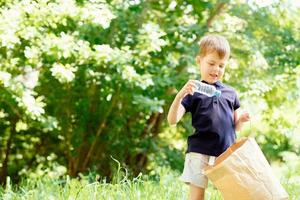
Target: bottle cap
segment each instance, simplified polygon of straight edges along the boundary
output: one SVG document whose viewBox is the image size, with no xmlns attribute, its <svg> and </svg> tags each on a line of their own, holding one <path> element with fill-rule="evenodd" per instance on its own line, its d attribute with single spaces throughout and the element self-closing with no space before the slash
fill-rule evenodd
<svg viewBox="0 0 300 200">
<path fill-rule="evenodd" d="M 220 90 L 216 90 L 214 95 L 217 97 L 220 97 L 221 95 L 221 91 Z"/>
</svg>

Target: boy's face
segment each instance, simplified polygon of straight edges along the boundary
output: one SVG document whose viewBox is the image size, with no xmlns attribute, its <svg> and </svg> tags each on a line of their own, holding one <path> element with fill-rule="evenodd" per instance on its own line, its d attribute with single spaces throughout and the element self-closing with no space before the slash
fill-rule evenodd
<svg viewBox="0 0 300 200">
<path fill-rule="evenodd" d="M 217 52 L 215 52 L 207 54 L 203 57 L 197 56 L 197 57 L 196 61 L 200 68 L 200 71 L 202 80 L 203 80 L 211 84 L 212 84 L 216 82 L 222 78 L 225 71 L 225 65 L 227 61 L 227 56 L 223 57 L 225 58 L 220 58 Z"/>
</svg>

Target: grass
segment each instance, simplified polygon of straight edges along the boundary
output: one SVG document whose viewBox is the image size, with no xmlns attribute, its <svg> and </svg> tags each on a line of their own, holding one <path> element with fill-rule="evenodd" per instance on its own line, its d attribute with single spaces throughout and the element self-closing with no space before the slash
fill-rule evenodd
<svg viewBox="0 0 300 200">
<path fill-rule="evenodd" d="M 163 200 L 167 199 L 170 200 L 187 199 L 188 193 L 188 186 L 178 180 L 179 174 L 165 168 L 160 168 L 159 171 L 158 180 L 152 180 L 146 175 L 140 175 L 137 177 L 130 180 L 124 175 L 120 180 L 116 174 L 116 178 L 115 183 L 106 183 L 105 179 L 101 181 L 91 181 L 88 177 L 76 178 L 71 179 L 67 176 L 63 178 L 57 179 L 46 177 L 35 179 L 26 179 L 19 184 L 19 186 L 13 186 L 8 182 L 5 188 L 1 188 L 0 193 L 0 199 L 45 200 L 43 199 L 52 200 L 87 200 L 85 199 L 94 200 L 113 200 L 118 199 L 139 200 L 137 199 L 146 200 Z M 206 194 L 209 199 L 222 199 L 218 191 L 217 191 L 210 185 Z"/>
<path fill-rule="evenodd" d="M 119 170 L 111 184 L 107 183 L 104 178 L 100 181 L 94 181 L 95 179 L 87 176 L 83 176 L 80 178 L 70 178 L 66 176 L 62 178 L 54 178 L 46 177 L 35 179 L 25 179 L 17 186 L 11 185 L 9 179 L 7 184 L 4 188 L 0 188 L 0 199 L 11 200 L 17 199 L 28 200 L 81 200 L 113 200 L 117 199 L 134 200 L 185 200 L 188 196 L 188 186 L 178 180 L 179 174 L 166 168 L 158 168 L 157 173 L 157 178 L 151 178 L 147 175 L 140 175 L 130 180 L 125 173 L 120 173 Z M 299 181 L 293 181 L 293 178 L 289 178 L 281 181 L 290 195 L 290 200 L 295 200 L 299 198 L 300 194 L 299 188 L 300 184 Z M 206 200 L 221 200 L 222 198 L 219 192 L 210 184 L 206 192 Z"/>
</svg>

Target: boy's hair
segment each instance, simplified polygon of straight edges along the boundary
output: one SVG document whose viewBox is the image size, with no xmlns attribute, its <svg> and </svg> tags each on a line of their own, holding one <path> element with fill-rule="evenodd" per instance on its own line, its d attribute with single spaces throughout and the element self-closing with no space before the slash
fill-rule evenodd
<svg viewBox="0 0 300 200">
<path fill-rule="evenodd" d="M 199 47 L 200 47 L 198 55 L 201 57 L 203 57 L 210 53 L 212 53 L 215 51 L 217 52 L 220 58 L 224 58 L 225 56 L 229 58 L 230 52 L 230 47 L 228 42 L 227 39 L 222 36 L 218 35 L 207 35 L 202 38 L 199 43 Z"/>
</svg>

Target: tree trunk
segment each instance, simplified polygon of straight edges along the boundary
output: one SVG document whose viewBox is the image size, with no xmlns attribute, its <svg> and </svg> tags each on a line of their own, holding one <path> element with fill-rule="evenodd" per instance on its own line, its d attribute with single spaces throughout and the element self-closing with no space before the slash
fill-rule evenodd
<svg viewBox="0 0 300 200">
<path fill-rule="evenodd" d="M 2 163 L 1 171 L 0 182 L 3 186 L 4 185 L 6 184 L 6 180 L 8 167 L 9 158 L 12 144 L 13 136 L 15 132 L 15 129 L 13 128 L 11 128 L 9 132 L 9 137 L 6 143 L 5 155 L 4 160 Z"/>
<path fill-rule="evenodd" d="M 116 104 L 119 94 L 119 87 L 116 92 L 111 101 L 111 102 L 110 106 L 104 115 L 103 119 L 102 117 L 102 122 L 100 122 L 96 132 L 95 138 L 92 143 L 93 144 L 88 144 L 87 142 L 87 151 L 85 151 L 86 153 L 84 154 L 83 161 L 78 164 L 81 166 L 77 166 L 76 170 L 76 174 L 79 171 L 85 171 L 90 161 L 93 154 L 94 154 L 96 145 L 99 137 L 103 131 L 106 127 L 108 118 Z M 81 157 L 77 158 L 80 159 L 80 158 Z"/>
</svg>

